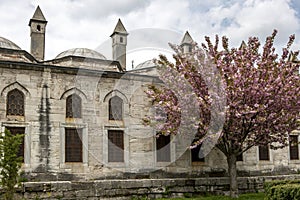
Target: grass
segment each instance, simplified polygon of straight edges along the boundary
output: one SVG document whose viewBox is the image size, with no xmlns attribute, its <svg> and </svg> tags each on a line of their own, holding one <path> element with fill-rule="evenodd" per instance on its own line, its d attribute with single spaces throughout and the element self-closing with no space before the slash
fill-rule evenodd
<svg viewBox="0 0 300 200">
<path fill-rule="evenodd" d="M 199 196 L 201 197 L 185 198 L 172 198 L 172 200 L 232 200 L 232 198 L 225 196 Z M 240 197 L 234 200 L 264 200 L 265 195 L 263 194 L 265 193 L 255 193 L 251 194 L 243 194 L 239 196 Z M 165 198 L 161 198 L 163 199 L 158 199 L 161 200 L 168 200 Z"/>
</svg>

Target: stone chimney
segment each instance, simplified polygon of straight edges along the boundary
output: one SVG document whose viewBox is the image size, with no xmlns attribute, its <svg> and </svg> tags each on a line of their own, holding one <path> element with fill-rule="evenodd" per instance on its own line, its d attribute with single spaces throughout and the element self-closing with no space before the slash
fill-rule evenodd
<svg viewBox="0 0 300 200">
<path fill-rule="evenodd" d="M 45 35 L 47 22 L 39 6 L 38 6 L 35 11 L 34 15 L 33 16 L 30 20 L 29 22 L 30 30 L 31 43 L 30 52 L 37 60 L 42 61 L 44 60 L 45 52 Z"/>
</svg>

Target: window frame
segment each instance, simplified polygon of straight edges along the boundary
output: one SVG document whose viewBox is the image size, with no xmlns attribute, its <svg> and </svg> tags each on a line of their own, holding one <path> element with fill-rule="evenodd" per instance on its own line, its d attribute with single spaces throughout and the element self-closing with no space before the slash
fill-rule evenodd
<svg viewBox="0 0 300 200">
<path fill-rule="evenodd" d="M 158 133 L 156 136 L 155 143 L 156 141 L 156 150 L 155 148 L 156 156 L 156 162 L 171 162 L 171 136 L 169 135 L 166 136 Z M 166 144 L 166 139 L 169 142 L 167 143 Z M 165 153 L 169 153 L 168 154 L 164 154 Z M 164 144 L 164 145 L 162 144 L 163 142 Z M 162 154 L 160 153 L 164 153 Z"/>
<path fill-rule="evenodd" d="M 200 145 L 197 145 L 197 147 L 190 149 L 191 157 L 190 156 L 191 162 L 192 164 L 197 163 L 205 163 L 205 157 L 201 158 L 198 157 L 199 152 L 202 146 L 202 144 L 198 144 Z M 192 141 L 194 142 L 197 140 Z M 195 155 L 196 153 L 197 155 L 197 156 Z M 196 158 L 198 159 L 195 159 Z"/>
<path fill-rule="evenodd" d="M 122 130 L 116 130 L 111 129 L 107 130 L 107 142 L 108 140 L 107 146 L 108 162 L 111 163 L 115 163 L 119 162 L 120 163 L 124 163 L 125 159 L 124 146 L 125 148 L 124 141 L 124 131 Z M 114 141 L 117 140 L 120 139 L 121 139 L 121 143 L 120 141 Z"/>
<path fill-rule="evenodd" d="M 271 160 L 270 155 L 270 150 L 269 145 L 261 145 L 259 146 L 258 147 L 258 157 L 259 161 L 269 161 Z M 262 151 L 265 151 L 266 149 L 267 151 L 266 155 L 263 154 L 266 154 Z"/>
<path fill-rule="evenodd" d="M 25 94 L 20 90 L 16 88 L 15 88 L 11 90 L 7 93 L 6 102 L 6 115 L 9 116 L 20 116 L 24 117 L 25 115 Z M 12 93 L 13 93 L 15 92 L 19 93 L 16 95 L 21 95 L 22 99 L 17 101 L 19 102 L 17 103 L 20 103 L 20 108 L 18 108 L 18 110 L 15 114 L 13 111 L 9 111 L 13 108 L 9 108 L 12 107 L 12 103 L 10 98 L 11 98 Z M 15 105 L 16 106 L 19 104 Z"/>
<path fill-rule="evenodd" d="M 86 123 L 61 123 L 59 124 L 60 130 L 60 168 L 69 168 L 71 164 L 72 165 L 79 165 L 88 166 L 88 153 L 89 149 L 88 138 L 88 124 Z M 66 162 L 65 157 L 65 128 L 77 128 L 82 129 L 82 157 L 83 161 L 81 162 Z"/>
<path fill-rule="evenodd" d="M 66 118 L 82 118 L 82 98 L 78 95 L 74 93 L 68 96 L 67 97 L 65 102 L 66 104 L 66 113 L 65 111 Z M 73 109 L 73 108 L 76 108 L 75 113 Z M 74 103 L 74 99 L 75 101 L 75 106 Z"/>
<path fill-rule="evenodd" d="M 82 140 L 83 136 L 83 132 L 82 128 L 75 128 L 65 127 L 65 162 L 68 163 L 82 163 L 83 161 L 83 142 Z M 74 145 L 74 142 L 77 142 L 80 141 L 79 144 L 80 145 L 79 147 L 77 146 L 75 150 L 74 146 L 73 148 L 69 148 L 69 147 Z M 73 158 L 74 154 L 76 155 L 76 150 L 78 151 L 79 149 L 79 153 L 80 155 L 77 160 Z M 71 133 L 72 134 L 74 134 L 73 137 L 71 138 L 75 139 L 73 138 L 77 139 L 79 141 L 72 140 L 74 141 L 69 141 Z M 73 142 L 70 144 L 68 143 Z M 70 155 L 71 157 L 67 156 Z M 76 136 L 74 137 L 74 135 L 76 135 Z M 78 134 L 78 137 L 77 135 L 76 134 Z M 75 133 L 73 132 L 77 132 Z M 78 138 L 76 138 L 77 136 Z M 71 150 L 68 150 L 69 149 Z"/>
<path fill-rule="evenodd" d="M 289 159 L 292 160 L 299 160 L 299 136 L 297 135 L 289 135 Z M 291 141 L 291 138 L 296 138 L 296 145 L 293 145 L 292 147 L 292 142 L 294 141 Z M 296 154 L 291 153 L 293 152 Z M 295 157 L 293 156 L 296 155 Z"/>
<path fill-rule="evenodd" d="M 31 155 L 31 127 L 28 123 L 22 122 L 3 122 L 1 127 L 2 131 L 3 134 L 5 130 L 5 128 L 8 129 L 12 127 L 13 128 L 24 128 L 24 155 L 23 164 L 22 164 L 24 168 L 30 167 Z"/>
<path fill-rule="evenodd" d="M 124 117 L 124 102 L 122 98 L 116 95 L 110 98 L 108 102 L 108 115 L 109 120 L 119 121 L 123 121 Z M 118 99 L 117 104 L 113 104 L 114 99 Z M 115 112 L 114 111 L 115 107 L 117 107 L 117 113 Z"/>
</svg>

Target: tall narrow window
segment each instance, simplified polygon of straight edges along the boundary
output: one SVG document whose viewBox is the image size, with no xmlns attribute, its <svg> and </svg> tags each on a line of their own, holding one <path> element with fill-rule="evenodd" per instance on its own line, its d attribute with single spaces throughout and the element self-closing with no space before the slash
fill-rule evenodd
<svg viewBox="0 0 300 200">
<path fill-rule="evenodd" d="M 298 135 L 290 135 L 289 138 L 289 143 L 290 155 L 290 159 L 293 160 L 298 160 L 299 158 L 298 140 Z"/>
<path fill-rule="evenodd" d="M 66 128 L 65 131 L 65 162 L 82 162 L 82 129 L 70 128 Z"/>
<path fill-rule="evenodd" d="M 269 149 L 268 145 L 263 145 L 265 146 L 259 146 L 259 160 L 269 160 Z"/>
<path fill-rule="evenodd" d="M 170 135 L 166 136 L 160 134 L 156 140 L 156 148 L 157 162 L 169 162 L 171 161 L 170 152 Z"/>
<path fill-rule="evenodd" d="M 66 117 L 69 118 L 81 118 L 81 110 L 82 108 L 81 103 L 82 105 L 81 99 L 78 95 L 74 94 L 73 94 L 69 96 L 68 96 L 66 100 Z"/>
<path fill-rule="evenodd" d="M 122 120 L 123 118 L 123 101 L 120 97 L 116 96 L 112 97 L 109 101 L 109 120 Z"/>
<path fill-rule="evenodd" d="M 191 154 L 192 162 L 202 162 L 206 161 L 204 159 L 204 157 L 201 151 L 200 152 L 202 144 L 199 144 L 198 146 L 192 149 L 191 150 Z"/>
<path fill-rule="evenodd" d="M 8 130 L 14 135 L 21 134 L 25 135 L 25 127 L 7 127 Z M 24 136 L 22 140 L 22 141 L 19 147 L 19 150 L 17 155 L 18 157 L 22 157 L 24 162 Z"/>
<path fill-rule="evenodd" d="M 108 130 L 108 162 L 124 162 L 124 135 L 123 131 L 117 130 Z"/>
<path fill-rule="evenodd" d="M 22 116 L 24 116 L 24 94 L 20 91 L 17 89 L 13 89 L 15 90 L 10 91 L 7 96 L 7 115 Z"/>
</svg>

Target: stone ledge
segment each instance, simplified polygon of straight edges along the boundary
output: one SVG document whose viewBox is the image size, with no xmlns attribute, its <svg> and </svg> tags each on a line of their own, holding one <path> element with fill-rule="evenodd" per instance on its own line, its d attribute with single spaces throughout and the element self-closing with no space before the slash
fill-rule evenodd
<svg viewBox="0 0 300 200">
<path fill-rule="evenodd" d="M 208 192 L 214 194 L 228 194 L 229 186 L 229 181 L 228 177 L 212 178 L 213 177 L 208 178 L 188 178 L 152 179 L 124 179 L 85 181 L 61 181 L 39 182 L 26 182 L 22 184 L 21 188 L 19 188 L 18 195 L 19 199 L 24 198 L 31 200 L 38 197 L 45 200 L 58 199 L 64 200 L 71 199 L 94 199 L 92 200 L 101 199 L 130 199 L 133 197 L 141 197 L 145 196 L 154 198 L 159 197 L 170 197 L 181 196 L 184 194 L 188 194 L 191 196 L 195 194 L 207 193 Z M 246 177 L 239 177 L 238 182 L 239 192 L 242 193 L 263 191 L 263 185 L 264 181 L 275 180 L 283 180 L 300 179 L 300 175 L 283 175 L 279 176 L 268 176 Z"/>
</svg>

